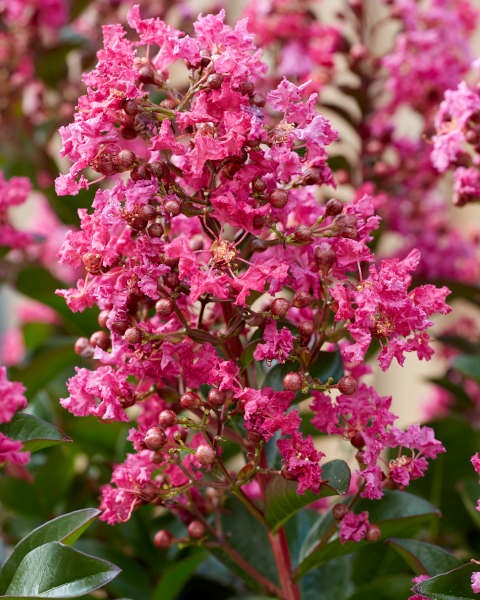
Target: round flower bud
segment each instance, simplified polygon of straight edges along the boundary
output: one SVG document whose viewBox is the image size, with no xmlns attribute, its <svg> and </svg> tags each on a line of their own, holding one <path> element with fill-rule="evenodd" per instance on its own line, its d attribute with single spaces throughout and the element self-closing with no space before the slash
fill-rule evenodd
<svg viewBox="0 0 480 600">
<path fill-rule="evenodd" d="M 258 177 L 253 180 L 252 185 L 252 189 L 254 193 L 261 194 L 265 191 L 266 187 L 266 183 L 264 182 L 262 178 Z"/>
<path fill-rule="evenodd" d="M 103 310 L 99 313 L 98 318 L 98 323 L 100 327 L 105 328 L 107 327 L 107 322 L 109 315 L 109 311 L 107 310 Z"/>
<path fill-rule="evenodd" d="M 379 541 L 379 540 L 381 536 L 381 531 L 379 526 L 374 524 L 370 524 L 365 537 L 366 541 L 373 542 Z"/>
<path fill-rule="evenodd" d="M 157 548 L 163 549 L 167 549 L 172 545 L 173 539 L 173 535 L 167 530 L 159 530 L 155 535 L 153 540 L 154 544 Z"/>
<path fill-rule="evenodd" d="M 154 83 L 155 79 L 155 70 L 151 64 L 145 64 L 139 69 L 138 74 L 139 80 L 141 83 L 148 84 Z"/>
<path fill-rule="evenodd" d="M 296 392 L 302 390 L 302 376 L 297 372 L 290 372 L 285 375 L 283 379 L 283 385 L 286 390 L 292 391 Z"/>
<path fill-rule="evenodd" d="M 207 87 L 211 89 L 218 89 L 221 87 L 223 80 L 223 76 L 220 74 L 216 73 L 212 73 L 212 74 L 208 76 L 206 83 Z"/>
<path fill-rule="evenodd" d="M 171 271 L 163 276 L 163 280 L 166 286 L 171 289 L 175 289 L 178 286 L 179 282 L 179 277 L 177 272 L 173 271 Z"/>
<path fill-rule="evenodd" d="M 205 526 L 200 521 L 194 520 L 188 526 L 187 531 L 189 536 L 193 539 L 199 539 L 203 537 L 205 535 L 206 531 Z"/>
<path fill-rule="evenodd" d="M 161 223 L 157 222 L 155 222 L 150 224 L 147 228 L 147 232 L 150 237 L 160 237 L 164 234 L 164 229 Z"/>
<path fill-rule="evenodd" d="M 226 397 L 225 392 L 220 390 L 216 388 L 211 388 L 208 393 L 207 400 L 209 406 L 213 408 L 217 408 L 222 407 L 225 401 Z"/>
<path fill-rule="evenodd" d="M 294 241 L 301 244 L 308 243 L 312 238 L 312 231 L 310 227 L 306 225 L 300 224 L 294 232 Z"/>
<path fill-rule="evenodd" d="M 350 443 L 356 448 L 358 449 L 362 449 L 365 445 L 365 441 L 363 436 L 361 432 L 357 431 L 350 439 Z"/>
<path fill-rule="evenodd" d="M 349 509 L 346 505 L 341 503 L 336 503 L 333 507 L 332 511 L 334 518 L 338 521 L 342 520 L 344 516 L 345 516 Z"/>
<path fill-rule="evenodd" d="M 357 389 L 358 385 L 357 381 L 353 376 L 346 375 L 339 380 L 337 385 L 338 389 L 342 394 L 347 395 L 351 395 L 355 393 Z"/>
<path fill-rule="evenodd" d="M 325 208 L 325 216 L 336 216 L 342 212 L 344 205 L 342 201 L 336 198 L 332 198 L 327 201 Z"/>
<path fill-rule="evenodd" d="M 284 317 L 287 313 L 290 307 L 290 303 L 284 298 L 276 298 L 272 303 L 270 307 L 270 311 L 271 311 L 273 315 L 280 317 Z"/>
<path fill-rule="evenodd" d="M 268 199 L 270 204 L 275 208 L 281 209 L 287 204 L 288 200 L 288 192 L 283 189 L 276 189 L 271 192 Z"/>
<path fill-rule="evenodd" d="M 137 327 L 129 327 L 124 334 L 124 338 L 127 343 L 133 345 L 137 344 L 141 342 L 143 338 L 143 334 L 142 330 Z"/>
<path fill-rule="evenodd" d="M 174 305 L 171 299 L 167 298 L 162 298 L 157 301 L 155 305 L 155 312 L 161 316 L 166 317 L 170 316 L 174 309 Z"/>
<path fill-rule="evenodd" d="M 166 410 L 161 411 L 159 415 L 158 421 L 160 426 L 165 427 L 171 427 L 177 423 L 177 416 L 175 412 L 169 409 L 164 409 Z"/>
<path fill-rule="evenodd" d="M 314 325 L 312 321 L 303 321 L 298 325 L 298 329 L 299 333 L 302 337 L 308 338 L 313 334 L 314 330 Z"/>
<path fill-rule="evenodd" d="M 200 445 L 197 449 L 195 453 L 195 457 L 200 464 L 206 467 L 212 465 L 215 461 L 216 457 L 216 453 L 214 449 L 210 446 L 206 445 Z"/>
<path fill-rule="evenodd" d="M 308 292 L 302 290 L 298 292 L 297 292 L 294 297 L 292 301 L 292 305 L 297 308 L 303 308 L 309 306 L 312 300 L 312 298 Z"/>
<path fill-rule="evenodd" d="M 166 201 L 164 205 L 164 209 L 167 214 L 171 216 L 177 216 L 181 211 L 181 203 L 174 199 L 170 199 Z"/>
<path fill-rule="evenodd" d="M 167 440 L 167 437 L 164 431 L 159 427 L 153 427 L 148 429 L 145 435 L 144 440 L 145 445 L 149 450 L 156 451 L 161 449 L 165 444 Z"/>
<path fill-rule="evenodd" d="M 180 404 L 183 409 L 187 410 L 191 410 L 199 407 L 200 403 L 200 398 L 195 393 L 188 391 L 181 396 L 180 400 Z"/>
<path fill-rule="evenodd" d="M 85 337 L 81 337 L 76 340 L 74 345 L 74 349 L 75 353 L 85 358 L 90 357 L 93 353 L 93 349 L 89 342 L 89 340 Z"/>
<path fill-rule="evenodd" d="M 106 351 L 110 348 L 111 344 L 110 337 L 105 331 L 102 330 L 94 332 L 90 337 L 89 340 L 90 345 L 94 347 L 100 347 L 101 349 Z"/>
</svg>

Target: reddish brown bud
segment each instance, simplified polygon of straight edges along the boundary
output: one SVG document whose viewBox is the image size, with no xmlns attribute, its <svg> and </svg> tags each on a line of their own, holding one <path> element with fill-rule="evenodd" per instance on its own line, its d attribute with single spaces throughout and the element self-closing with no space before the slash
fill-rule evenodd
<svg viewBox="0 0 480 600">
<path fill-rule="evenodd" d="M 147 232 L 150 237 L 160 237 L 164 234 L 164 229 L 161 223 L 157 222 L 155 222 L 150 224 L 147 228 Z"/>
<path fill-rule="evenodd" d="M 360 449 L 364 447 L 365 445 L 365 441 L 363 436 L 361 432 L 358 431 L 354 433 L 354 435 L 350 438 L 350 442 L 355 448 Z"/>
<path fill-rule="evenodd" d="M 148 84 L 154 83 L 155 79 L 155 74 L 156 74 L 155 70 L 151 64 L 145 64 L 139 69 L 138 74 L 139 80 L 141 83 Z"/>
<path fill-rule="evenodd" d="M 219 89 L 221 86 L 223 81 L 223 77 L 221 74 L 215 73 L 211 73 L 213 74 L 209 75 L 206 81 L 206 85 L 211 89 Z"/>
<path fill-rule="evenodd" d="M 302 337 L 308 337 L 308 338 L 313 334 L 314 330 L 314 325 L 312 321 L 302 321 L 298 326 L 298 330 L 299 332 Z"/>
<path fill-rule="evenodd" d="M 85 358 L 90 358 L 93 354 L 93 347 L 89 344 L 89 340 L 85 337 L 81 337 L 76 340 L 74 345 L 74 349 L 75 353 Z"/>
<path fill-rule="evenodd" d="M 290 303 L 284 298 L 277 298 L 271 303 L 270 309 L 273 315 L 280 317 L 284 317 L 287 313 L 290 307 Z"/>
<path fill-rule="evenodd" d="M 344 205 L 342 201 L 336 198 L 332 198 L 327 201 L 325 208 L 325 216 L 336 216 L 343 212 Z"/>
<path fill-rule="evenodd" d="M 261 194 L 265 191 L 266 187 L 266 185 L 264 181 L 259 177 L 255 178 L 252 183 L 252 188 L 253 192 L 257 194 Z"/>
<path fill-rule="evenodd" d="M 253 82 L 248 81 L 244 81 L 240 86 L 240 92 L 243 94 L 251 96 L 254 92 L 254 86 Z"/>
<path fill-rule="evenodd" d="M 156 547 L 161 549 L 165 549 L 169 548 L 172 544 L 174 538 L 170 532 L 166 530 L 159 530 L 155 535 L 153 540 Z"/>
<path fill-rule="evenodd" d="M 145 435 L 144 440 L 145 445 L 149 450 L 156 451 L 160 450 L 166 443 L 167 439 L 165 432 L 159 427 L 153 427 L 148 429 Z"/>
<path fill-rule="evenodd" d="M 161 411 L 159 415 L 158 421 L 160 426 L 165 427 L 171 427 L 177 423 L 177 416 L 175 412 L 169 409 L 164 409 L 166 410 Z"/>
<path fill-rule="evenodd" d="M 322 180 L 322 170 L 318 167 L 310 167 L 305 170 L 302 180 L 303 184 L 308 185 L 312 185 L 320 183 Z"/>
<path fill-rule="evenodd" d="M 143 338 L 143 334 L 142 330 L 137 327 L 130 327 L 125 331 L 124 336 L 124 338 L 127 343 L 133 345 L 137 344 L 141 342 Z"/>
<path fill-rule="evenodd" d="M 130 169 L 134 162 L 136 158 L 135 154 L 131 151 L 126 149 L 122 149 L 118 154 L 115 161 L 116 166 L 118 171 L 124 171 Z"/>
<path fill-rule="evenodd" d="M 302 224 L 297 227 L 294 233 L 294 241 L 298 243 L 303 244 L 308 243 L 312 238 L 312 231 L 310 227 L 306 225 Z"/>
<path fill-rule="evenodd" d="M 351 395 L 355 393 L 357 389 L 358 385 L 357 380 L 353 377 L 349 375 L 346 375 L 339 380 L 337 385 L 338 389 L 342 394 L 347 395 Z"/>
<path fill-rule="evenodd" d="M 290 372 L 285 375 L 283 379 L 283 385 L 286 390 L 292 391 L 296 392 L 302 390 L 302 376 L 297 372 Z"/>
<path fill-rule="evenodd" d="M 183 409 L 187 410 L 191 410 L 197 408 L 200 404 L 200 398 L 195 393 L 191 392 L 186 392 L 181 396 L 180 400 L 180 404 Z"/>
<path fill-rule="evenodd" d="M 193 539 L 199 539 L 203 537 L 205 535 L 206 531 L 205 526 L 200 521 L 194 520 L 189 524 L 187 529 L 188 533 L 189 536 Z"/>
<path fill-rule="evenodd" d="M 281 209 L 287 204 L 289 196 L 287 191 L 283 189 L 276 189 L 271 192 L 268 198 L 270 204 L 275 208 Z"/>
<path fill-rule="evenodd" d="M 174 199 L 170 199 L 166 201 L 164 205 L 164 209 L 167 214 L 171 216 L 177 216 L 181 211 L 181 206 L 180 202 Z"/>
<path fill-rule="evenodd" d="M 132 170 L 130 174 L 130 178 L 134 181 L 138 181 L 143 180 L 150 179 L 151 175 L 150 169 L 148 165 L 136 165 Z"/>
<path fill-rule="evenodd" d="M 373 542 L 379 541 L 381 536 L 381 531 L 379 526 L 374 524 L 371 524 L 368 529 L 365 537 L 366 541 Z"/>
<path fill-rule="evenodd" d="M 212 408 L 216 408 L 220 407 L 224 404 L 226 397 L 225 392 L 216 388 L 211 388 L 208 393 L 207 399 L 208 403 Z"/>
<path fill-rule="evenodd" d="M 177 288 L 177 287 L 179 283 L 179 277 L 177 272 L 173 271 L 170 272 L 163 276 L 163 280 L 165 284 L 168 288 L 173 289 Z"/>
<path fill-rule="evenodd" d="M 99 314 L 97 319 L 100 327 L 105 328 L 107 327 L 107 322 L 109 315 L 109 311 L 107 310 L 102 310 Z"/>
<path fill-rule="evenodd" d="M 203 466 L 208 466 L 212 465 L 215 461 L 216 457 L 216 453 L 214 449 L 207 445 L 200 445 L 197 449 L 195 453 L 195 457 L 199 463 Z"/>
<path fill-rule="evenodd" d="M 111 344 L 110 337 L 105 331 L 102 330 L 94 332 L 90 337 L 89 340 L 90 345 L 94 347 L 100 347 L 101 349 L 106 351 L 110 348 Z"/>
<path fill-rule="evenodd" d="M 333 507 L 332 511 L 334 519 L 338 521 L 342 520 L 344 516 L 345 516 L 349 509 L 346 505 L 341 503 L 336 503 Z"/>
<path fill-rule="evenodd" d="M 335 260 L 336 256 L 335 250 L 329 245 L 322 245 L 315 248 L 314 253 L 315 261 L 319 269 L 323 269 L 328 270 L 333 264 Z"/>
<path fill-rule="evenodd" d="M 253 224 L 254 228 L 258 229 L 262 228 L 265 224 L 266 223 L 266 219 L 265 215 L 258 214 L 254 216 L 253 220 Z"/>
<path fill-rule="evenodd" d="M 130 321 L 126 319 L 119 319 L 114 321 L 113 321 L 110 326 L 111 330 L 120 335 L 123 335 L 129 327 L 131 325 L 131 321 Z"/>
<path fill-rule="evenodd" d="M 174 309 L 174 305 L 171 299 L 167 298 L 160 298 L 155 305 L 155 309 L 156 313 L 163 317 L 167 317 L 171 315 Z"/>
</svg>

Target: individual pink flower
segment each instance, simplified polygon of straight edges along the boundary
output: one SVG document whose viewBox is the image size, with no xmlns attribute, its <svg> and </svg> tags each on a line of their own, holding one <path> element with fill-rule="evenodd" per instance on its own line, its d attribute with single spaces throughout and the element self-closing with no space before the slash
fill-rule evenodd
<svg viewBox="0 0 480 600">
<path fill-rule="evenodd" d="M 348 511 L 342 519 L 339 528 L 339 533 L 340 541 L 342 544 L 348 541 L 353 541 L 357 542 L 365 538 L 370 524 L 369 521 L 369 514 L 366 510 L 356 514 L 352 511 Z"/>
</svg>

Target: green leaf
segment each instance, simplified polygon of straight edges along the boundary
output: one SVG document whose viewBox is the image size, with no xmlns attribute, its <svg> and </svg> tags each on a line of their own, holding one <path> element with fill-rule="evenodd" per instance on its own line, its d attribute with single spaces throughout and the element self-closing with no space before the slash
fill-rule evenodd
<svg viewBox="0 0 480 600">
<path fill-rule="evenodd" d="M 454 570 L 438 575 L 420 583 L 413 588 L 415 592 L 433 600 L 478 600 L 478 595 L 472 591 L 470 582 L 472 573 L 480 570 L 480 565 L 469 563 Z"/>
<path fill-rule="evenodd" d="M 463 503 L 469 515 L 470 515 L 476 526 L 480 528 L 480 513 L 477 509 L 477 504 L 480 497 L 480 486 L 476 477 L 475 479 L 465 479 L 458 483 L 457 488 Z"/>
<path fill-rule="evenodd" d="M 352 564 L 351 557 L 347 556 L 338 557 L 311 571 L 299 582 L 301 590 L 301 596 L 302 600 L 337 600 L 347 598 L 353 590 L 352 577 Z"/>
<path fill-rule="evenodd" d="M 10 422 L 0 425 L 0 432 L 12 439 L 22 441 L 24 449 L 31 452 L 35 452 L 43 448 L 58 444 L 64 442 L 69 442 L 72 440 L 61 433 L 57 428 L 43 420 L 28 413 L 21 412 L 16 414 Z"/>
<path fill-rule="evenodd" d="M 337 350 L 333 352 L 329 352 L 323 351 L 319 352 L 314 362 L 310 366 L 309 371 L 310 375 L 324 383 L 331 378 L 334 383 L 338 382 L 344 375 L 343 361 L 340 352 Z"/>
<path fill-rule="evenodd" d="M 282 364 L 277 364 L 267 370 L 265 378 L 262 385 L 264 387 L 271 387 L 276 391 L 280 391 L 284 390 L 283 381 L 286 374 L 293 371 L 298 371 L 298 364 L 296 363 L 289 362 Z"/>
<path fill-rule="evenodd" d="M 21 561 L 7 589 L 4 597 L 23 598 L 70 598 L 84 595 L 105 585 L 118 574 L 119 570 L 116 566 L 106 561 L 82 553 L 57 541 L 53 541 L 34 548 Z"/>
<path fill-rule="evenodd" d="M 67 329 L 72 335 L 85 335 L 89 336 L 92 331 L 99 327 L 95 317 L 97 311 L 90 309 L 74 314 L 68 307 L 64 299 L 54 293 L 56 289 L 63 288 L 64 284 L 58 280 L 45 269 L 37 266 L 29 266 L 22 270 L 19 274 L 16 281 L 16 289 L 20 292 L 49 306 L 55 310 L 60 314 Z"/>
<path fill-rule="evenodd" d="M 229 545 L 248 563 L 266 578 L 276 584 L 278 577 L 274 559 L 268 537 L 267 529 L 261 525 L 257 519 L 249 512 L 241 502 L 233 498 L 226 504 L 222 519 L 222 530 Z M 259 590 L 258 582 L 247 573 L 230 555 L 223 546 L 216 548 L 209 548 L 213 555 L 235 573 L 248 583 L 251 589 Z"/>
<path fill-rule="evenodd" d="M 162 571 L 161 579 L 154 592 L 151 600 L 175 600 L 182 589 L 201 563 L 205 558 L 204 552 L 197 552 L 181 560 L 175 562 Z"/>
<path fill-rule="evenodd" d="M 0 572 L 0 594 L 4 594 L 14 574 L 22 560 L 30 551 L 36 547 L 51 541 L 59 541 L 69 545 L 74 543 L 78 538 L 101 512 L 97 509 L 87 508 L 62 515 L 43 524 L 32 531 L 19 542 L 15 547 L 12 553 L 3 566 Z"/>
<path fill-rule="evenodd" d="M 414 570 L 416 574 L 427 574 L 432 576 L 458 567 L 462 564 L 454 555 L 439 546 L 413 539 L 408 539 L 392 538 L 387 541 L 404 559 L 410 567 Z"/>
<path fill-rule="evenodd" d="M 73 346 L 74 342 L 72 338 L 63 338 L 50 342 L 48 346 L 43 347 L 34 355 L 26 366 L 13 369 L 11 371 L 12 378 L 23 383 L 27 389 L 26 394 L 29 399 L 33 399 L 36 394 L 48 386 L 50 382 L 69 369 L 73 370 L 73 365 L 78 361 L 78 356 L 74 353 Z"/>
<path fill-rule="evenodd" d="M 375 501 L 364 499 L 360 500 L 354 507 L 356 513 L 366 510 L 369 514 L 370 522 L 379 526 L 382 539 L 399 535 L 408 535 L 427 522 L 434 516 L 439 516 L 439 511 L 428 501 L 408 493 L 396 490 L 392 491 L 387 490 L 381 500 Z M 366 541 L 341 543 L 338 538 L 316 548 L 322 536 L 335 524 L 331 511 L 320 519 L 307 536 L 300 554 L 301 561 L 296 570 L 295 577 L 300 578 L 312 569 L 335 557 L 345 555 L 360 549 L 371 543 Z"/>
<path fill-rule="evenodd" d="M 348 597 L 348 600 L 405 600 L 410 594 L 412 585 L 412 581 L 410 575 L 389 575 L 376 578 L 373 581 L 359 587 L 352 595 Z"/>
<path fill-rule="evenodd" d="M 350 480 L 350 469 L 344 460 L 334 460 L 322 466 L 322 477 L 326 482 L 320 489 L 318 493 L 308 491 L 300 496 L 297 491 L 297 483 L 289 481 L 280 476 L 274 476 L 266 486 L 265 495 L 265 519 L 270 528 L 275 531 L 297 512 L 302 508 L 323 497 L 334 495 L 344 494 L 348 491 Z"/>
<path fill-rule="evenodd" d="M 460 355 L 453 360 L 452 366 L 458 370 L 466 376 L 476 380 L 480 382 L 480 355 Z"/>
</svg>

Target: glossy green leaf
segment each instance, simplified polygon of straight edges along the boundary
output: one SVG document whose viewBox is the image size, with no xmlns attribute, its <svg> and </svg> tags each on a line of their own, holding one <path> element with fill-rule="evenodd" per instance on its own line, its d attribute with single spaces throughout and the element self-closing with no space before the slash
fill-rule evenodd
<svg viewBox="0 0 480 600">
<path fill-rule="evenodd" d="M 406 600 L 411 594 L 412 580 L 410 575 L 399 575 L 401 574 L 379 577 L 368 583 L 358 587 L 352 595 L 348 597 L 348 600 Z"/>
<path fill-rule="evenodd" d="M 366 510 L 369 514 L 369 521 L 380 526 L 381 539 L 412 533 L 435 516 L 439 516 L 439 511 L 428 501 L 408 493 L 396 490 L 386 491 L 382 500 L 374 501 L 363 499 L 356 503 L 354 509 L 356 513 Z M 371 542 L 362 541 L 341 543 L 338 537 L 329 542 L 318 546 L 320 540 L 333 525 L 334 521 L 330 511 L 319 520 L 309 533 L 302 549 L 300 557 L 301 561 L 296 570 L 296 577 L 300 578 L 312 569 L 335 557 L 345 555 L 360 549 Z"/>
<path fill-rule="evenodd" d="M 478 600 L 478 595 L 473 592 L 471 586 L 471 577 L 472 573 L 480 570 L 480 565 L 469 563 L 458 568 L 431 578 L 418 584 L 414 588 L 415 592 L 433 600 Z"/>
<path fill-rule="evenodd" d="M 480 513 L 477 509 L 477 504 L 480 497 L 480 485 L 477 478 L 473 479 L 465 479 L 458 483 L 457 488 L 463 503 L 468 513 L 471 517 L 476 526 L 480 528 Z"/>
<path fill-rule="evenodd" d="M 273 477 L 267 485 L 265 492 L 265 518 L 269 527 L 274 531 L 281 526 L 300 509 L 314 502 L 320 498 L 333 495 L 345 494 L 348 490 L 350 481 L 350 469 L 344 460 L 334 460 L 322 466 L 322 479 L 327 482 L 322 485 L 318 494 L 308 491 L 300 495 L 297 491 L 297 483 L 289 481 L 280 476 Z"/>
<path fill-rule="evenodd" d="M 59 541 L 69 545 L 74 543 L 78 538 L 101 512 L 97 509 L 87 508 L 62 515 L 43 524 L 32 531 L 19 542 L 15 547 L 12 553 L 1 569 L 0 574 L 0 594 L 4 594 L 14 574 L 22 560 L 30 551 L 36 547 L 51 541 Z"/>
<path fill-rule="evenodd" d="M 98 325 L 96 318 L 97 311 L 92 309 L 88 309 L 80 313 L 72 313 L 63 298 L 54 293 L 56 289 L 63 288 L 64 284 L 58 280 L 45 269 L 37 266 L 29 266 L 21 271 L 18 276 L 16 282 L 16 289 L 20 292 L 51 307 L 59 313 L 68 331 L 75 335 L 89 335 Z"/>
<path fill-rule="evenodd" d="M 197 552 L 183 559 L 176 561 L 165 568 L 162 572 L 160 581 L 153 594 L 152 600 L 175 600 L 179 593 L 198 567 L 205 557 L 204 552 Z"/>
<path fill-rule="evenodd" d="M 311 376 L 319 380 L 323 383 L 327 382 L 330 378 L 336 383 L 344 374 L 343 361 L 340 353 L 338 350 L 331 352 L 323 351 L 319 352 L 315 360 L 310 366 L 309 372 Z"/>
<path fill-rule="evenodd" d="M 34 548 L 21 561 L 5 593 L 5 597 L 24 598 L 71 598 L 81 596 L 102 587 L 117 575 L 119 571 L 118 567 L 106 561 L 82 553 L 57 541 L 53 541 Z"/>
<path fill-rule="evenodd" d="M 32 452 L 54 445 L 64 442 L 70 442 L 71 440 L 60 432 L 56 427 L 39 418 L 24 412 L 20 412 L 15 415 L 11 421 L 0 425 L 0 432 L 12 439 L 21 441 L 25 450 Z"/>
<path fill-rule="evenodd" d="M 73 365 L 77 363 L 78 357 L 74 352 L 73 348 L 74 342 L 73 338 L 58 338 L 37 351 L 31 358 L 28 364 L 11 370 L 12 379 L 22 382 L 27 389 L 26 394 L 29 399 L 33 399 L 36 394 L 47 387 L 50 383 L 60 375 L 68 370 L 73 371 Z"/>
<path fill-rule="evenodd" d="M 436 575 L 443 572 L 451 570 L 458 567 L 462 564 L 454 555 L 441 547 L 414 539 L 410 539 L 392 538 L 387 541 L 402 557 L 413 570 L 418 574 Z"/>
<path fill-rule="evenodd" d="M 271 581 L 276 583 L 278 577 L 272 552 L 268 537 L 267 529 L 249 512 L 241 502 L 236 499 L 231 499 L 225 507 L 222 517 L 222 530 L 229 546 L 257 571 Z M 258 583 L 245 569 L 234 560 L 225 547 L 221 547 L 209 549 L 215 557 L 241 578 L 246 581 L 251 589 L 260 591 Z"/>
<path fill-rule="evenodd" d="M 347 598 L 353 590 L 353 585 L 351 577 L 352 569 L 352 562 L 350 556 L 342 556 L 329 561 L 306 574 L 299 583 L 302 600 L 337 600 Z"/>
<path fill-rule="evenodd" d="M 480 355 L 460 355 L 453 360 L 453 367 L 460 371 L 464 375 L 473 379 L 480 380 Z"/>
</svg>

